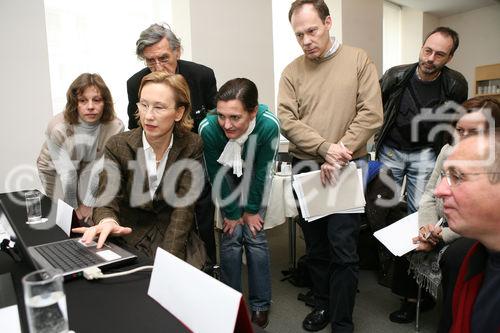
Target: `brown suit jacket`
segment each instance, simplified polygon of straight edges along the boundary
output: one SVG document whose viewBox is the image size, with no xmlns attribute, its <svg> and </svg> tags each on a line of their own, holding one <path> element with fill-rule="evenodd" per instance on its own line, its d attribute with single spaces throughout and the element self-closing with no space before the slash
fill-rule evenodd
<svg viewBox="0 0 500 333">
<path fill-rule="evenodd" d="M 177 168 L 172 168 L 175 162 L 187 159 L 201 162 L 203 146 L 201 138 L 196 134 L 190 132 L 186 133 L 180 133 L 174 129 L 174 136 L 173 145 L 169 153 L 163 176 L 152 201 L 149 191 L 144 153 L 142 142 L 142 128 L 138 128 L 119 134 L 111 138 L 105 146 L 105 170 L 100 177 L 98 207 L 93 210 L 94 221 L 98 222 L 105 218 L 113 218 L 122 226 L 131 227 L 133 231 L 130 235 L 124 236 L 126 242 L 141 252 L 151 257 L 155 255 L 156 249 L 159 246 L 180 258 L 186 261 L 186 246 L 189 234 L 193 231 L 194 211 L 194 201 L 190 204 L 186 205 L 176 198 L 183 198 L 192 186 L 202 186 L 197 183 L 197 178 L 185 169 L 179 173 L 177 177 L 173 174 Z M 203 175 L 201 168 L 195 175 Z"/>
</svg>

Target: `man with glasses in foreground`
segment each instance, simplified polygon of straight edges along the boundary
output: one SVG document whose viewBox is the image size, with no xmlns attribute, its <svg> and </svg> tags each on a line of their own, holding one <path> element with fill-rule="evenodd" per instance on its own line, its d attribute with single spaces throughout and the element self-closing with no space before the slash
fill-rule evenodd
<svg viewBox="0 0 500 333">
<path fill-rule="evenodd" d="M 414 238 L 414 242 L 418 245 L 416 252 L 409 256 L 411 274 L 405 275 L 407 279 L 415 279 L 421 287 L 426 289 L 436 299 L 442 286 L 442 301 L 441 312 L 449 315 L 442 315 L 443 320 L 438 323 L 437 333 L 448 332 L 451 326 L 452 301 L 455 282 L 461 264 L 467 253 L 476 241 L 457 234 L 449 228 L 442 206 L 442 201 L 433 194 L 441 179 L 445 161 L 454 150 L 454 146 L 446 144 L 442 149 L 436 160 L 436 164 L 423 193 L 418 212 L 419 236 Z M 462 105 L 463 109 L 455 126 L 455 140 L 459 142 L 471 136 L 487 133 L 494 130 L 495 126 L 500 126 L 500 102 L 490 97 L 484 96 L 480 96 L 469 99 Z M 412 308 L 408 315 L 416 316 L 416 308 Z M 439 226 L 439 221 L 445 222 Z"/>
<path fill-rule="evenodd" d="M 442 178 L 435 191 L 435 195 L 443 201 L 444 211 L 451 229 L 463 236 L 477 240 L 467 254 L 460 268 L 454 289 L 452 309 L 452 324 L 450 332 L 500 332 L 500 317 L 497 312 L 500 307 L 500 298 L 498 294 L 500 287 L 500 133 L 497 128 L 494 135 L 479 135 L 466 138 L 458 144 L 445 163 Z"/>
<path fill-rule="evenodd" d="M 199 123 L 205 118 L 207 111 L 215 107 L 215 96 L 217 92 L 215 75 L 212 69 L 203 65 L 179 59 L 181 54 L 181 45 L 180 40 L 172 31 L 168 25 L 153 24 L 142 32 L 136 43 L 136 53 L 139 59 L 144 60 L 147 67 L 136 73 L 127 80 L 127 88 L 129 104 L 127 110 L 129 118 L 128 129 L 139 127 L 136 116 L 139 90 L 142 78 L 152 72 L 163 71 L 172 74 L 181 74 L 185 79 L 190 89 L 191 117 L 194 122 L 191 132 L 197 133 Z M 207 179 L 203 190 L 195 206 L 195 222 L 201 238 L 205 244 L 208 256 L 212 262 L 216 263 L 216 252 L 214 232 L 214 206 L 210 197 L 211 188 Z"/>
</svg>

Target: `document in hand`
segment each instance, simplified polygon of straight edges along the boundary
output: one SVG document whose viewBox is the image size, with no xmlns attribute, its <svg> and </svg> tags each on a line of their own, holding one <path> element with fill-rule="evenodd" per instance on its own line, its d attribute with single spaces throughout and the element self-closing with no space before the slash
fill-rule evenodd
<svg viewBox="0 0 500 333">
<path fill-rule="evenodd" d="M 375 232 L 374 235 L 390 252 L 396 256 L 401 256 L 415 249 L 419 244 L 413 244 L 412 238 L 418 236 L 418 212 L 415 212 L 386 227 Z"/>
<path fill-rule="evenodd" d="M 248 313 L 242 294 L 199 270 L 159 247 L 156 253 L 153 270 L 148 291 L 148 295 L 154 299 L 186 326 L 191 332 L 204 333 L 218 332 L 222 333 L 243 332 L 253 332 Z"/>
<path fill-rule="evenodd" d="M 357 169 L 355 163 L 351 162 L 349 165 L 341 169 L 339 176 L 335 184 L 323 186 L 321 182 L 319 170 L 294 175 L 293 187 L 297 195 L 303 218 L 310 222 L 325 216 L 336 213 L 363 213 L 366 202 L 364 196 L 362 174 L 361 169 Z"/>
</svg>

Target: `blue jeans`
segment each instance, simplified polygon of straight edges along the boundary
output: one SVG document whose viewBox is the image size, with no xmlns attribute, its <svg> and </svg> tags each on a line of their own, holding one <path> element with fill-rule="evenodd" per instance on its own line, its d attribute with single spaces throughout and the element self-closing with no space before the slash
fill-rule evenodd
<svg viewBox="0 0 500 333">
<path fill-rule="evenodd" d="M 420 200 L 430 176 L 434 168 L 436 156 L 432 148 L 428 148 L 417 151 L 404 151 L 383 145 L 380 149 L 379 154 L 379 161 L 390 169 L 396 182 L 401 186 L 405 175 L 406 175 L 406 186 L 408 210 L 409 214 L 416 212 L 418 209 Z"/>
<path fill-rule="evenodd" d="M 271 290 L 270 267 L 269 253 L 267 241 L 264 230 L 259 231 L 254 239 L 248 225 L 244 225 L 237 225 L 232 236 L 223 232 L 221 243 L 220 253 L 221 275 L 221 281 L 236 290 L 242 291 L 241 275 L 243 246 L 245 248 L 248 270 L 249 296 L 249 304 L 252 311 L 264 311 L 269 309 L 271 301 Z"/>
</svg>

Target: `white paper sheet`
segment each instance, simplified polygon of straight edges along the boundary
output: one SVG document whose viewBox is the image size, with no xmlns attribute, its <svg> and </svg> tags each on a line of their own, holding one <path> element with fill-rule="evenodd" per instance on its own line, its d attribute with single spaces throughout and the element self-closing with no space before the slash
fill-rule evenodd
<svg viewBox="0 0 500 333">
<path fill-rule="evenodd" d="M 415 249 L 419 244 L 413 244 L 412 238 L 418 236 L 418 212 L 416 212 L 386 227 L 375 232 L 374 235 L 390 252 L 396 256 L 401 256 Z"/>
<path fill-rule="evenodd" d="M 57 210 L 56 221 L 56 225 L 58 225 L 68 236 L 69 237 L 70 235 L 72 218 L 73 214 L 73 207 L 72 207 L 63 201 L 59 199 L 58 198 Z"/>
<path fill-rule="evenodd" d="M 148 291 L 148 295 L 159 303 L 173 315 L 187 326 L 191 331 L 199 333 L 233 333 L 242 296 L 240 293 L 160 248 L 157 248 L 153 270 Z"/>
<path fill-rule="evenodd" d="M 21 333 L 21 329 L 20 324 L 18 309 L 17 305 L 12 305 L 0 309 L 0 316 L 1 330 L 2 332 L 17 333 Z"/>
</svg>

